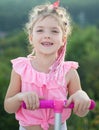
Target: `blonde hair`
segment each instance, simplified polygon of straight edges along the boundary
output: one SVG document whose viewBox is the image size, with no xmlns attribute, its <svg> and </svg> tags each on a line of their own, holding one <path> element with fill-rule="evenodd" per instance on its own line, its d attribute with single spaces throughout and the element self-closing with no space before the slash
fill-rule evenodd
<svg viewBox="0 0 99 130">
<path fill-rule="evenodd" d="M 28 36 L 29 34 L 30 36 L 33 30 L 33 28 L 35 24 L 39 19 L 41 20 L 49 16 L 50 16 L 54 17 L 57 21 L 63 32 L 63 38 L 66 38 L 66 42 L 68 38 L 68 37 L 71 33 L 71 21 L 70 16 L 66 9 L 62 7 L 53 7 L 53 5 L 49 3 L 48 4 L 36 6 L 36 7 L 32 9 L 29 15 L 29 20 L 27 24 L 26 22 L 26 29 L 25 27 L 27 34 L 28 32 Z M 64 46 L 60 48 L 58 52 L 58 56 L 55 63 L 53 64 L 52 69 L 53 70 L 59 66 L 62 62 L 64 59 L 65 54 L 66 50 L 66 43 L 64 43 Z M 32 54 L 31 52 L 30 56 L 34 55 L 34 50 L 32 50 Z"/>
<path fill-rule="evenodd" d="M 32 33 L 33 29 L 33 27 L 35 24 L 39 19 L 43 19 L 47 17 L 48 16 L 52 16 L 57 19 L 57 21 L 61 27 L 63 31 L 64 36 L 67 38 L 68 38 L 68 37 L 71 33 L 71 27 L 70 22 L 71 22 L 69 14 L 66 9 L 62 7 L 58 7 L 56 8 L 51 5 L 53 4 L 44 4 L 46 5 L 41 5 L 37 6 L 30 11 L 29 16 L 29 20 L 26 24 L 26 28 L 25 28 L 28 34 L 30 35 Z"/>
</svg>

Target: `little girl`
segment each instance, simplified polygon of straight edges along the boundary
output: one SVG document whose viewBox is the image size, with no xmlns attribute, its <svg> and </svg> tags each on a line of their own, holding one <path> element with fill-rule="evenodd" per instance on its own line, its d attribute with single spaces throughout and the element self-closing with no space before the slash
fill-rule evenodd
<svg viewBox="0 0 99 130">
<path fill-rule="evenodd" d="M 26 25 L 26 28 L 28 32 L 29 41 L 32 47 L 32 53 L 27 57 L 20 57 L 12 60 L 13 67 L 11 75 L 11 79 L 9 85 L 5 98 L 4 105 L 5 110 L 9 113 L 15 113 L 16 118 L 19 122 L 20 126 L 20 130 L 54 130 L 54 113 L 52 109 L 39 109 L 39 99 L 46 99 L 50 100 L 51 99 L 66 100 L 69 93 L 68 103 L 67 101 L 66 108 L 73 101 L 75 105 L 73 110 L 75 114 L 81 117 L 86 115 L 88 112 L 88 108 L 90 105 L 90 100 L 88 96 L 81 88 L 79 76 L 76 70 L 78 67 L 78 63 L 73 61 L 64 61 L 66 50 L 67 41 L 71 31 L 70 20 L 70 18 L 67 12 L 64 8 L 58 6 L 57 2 L 52 5 L 51 4 L 41 5 L 36 7 L 31 11 L 29 21 Z M 69 108 L 63 110 L 62 119 L 61 130 L 67 130 L 66 124 L 66 120 L 70 117 L 71 111 Z M 23 100 L 25 103 L 27 109 L 23 109 L 22 105 Z"/>
</svg>

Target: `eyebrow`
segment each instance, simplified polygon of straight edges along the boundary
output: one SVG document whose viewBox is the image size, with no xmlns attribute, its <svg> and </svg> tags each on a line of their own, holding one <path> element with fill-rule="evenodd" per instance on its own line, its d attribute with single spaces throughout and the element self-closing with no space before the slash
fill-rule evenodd
<svg viewBox="0 0 99 130">
<path fill-rule="evenodd" d="M 43 26 L 38 26 L 35 28 L 43 28 Z"/>
<path fill-rule="evenodd" d="M 35 28 L 44 28 L 44 26 L 38 26 Z M 51 29 L 60 29 L 57 27 L 51 27 Z"/>
</svg>

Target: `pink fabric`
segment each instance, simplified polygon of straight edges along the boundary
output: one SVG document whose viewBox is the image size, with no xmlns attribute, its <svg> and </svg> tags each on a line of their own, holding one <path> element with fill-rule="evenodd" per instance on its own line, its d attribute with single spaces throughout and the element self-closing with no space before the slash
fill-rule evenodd
<svg viewBox="0 0 99 130">
<path fill-rule="evenodd" d="M 78 67 L 78 63 L 76 62 L 70 61 L 64 62 L 59 66 L 58 66 L 54 72 L 45 73 L 36 71 L 32 66 L 29 58 L 21 57 L 11 60 L 14 70 L 21 76 L 22 84 L 22 89 L 21 87 L 22 92 L 33 91 L 37 92 L 40 95 L 38 96 L 42 96 L 46 99 L 60 99 L 64 100 L 67 99 L 68 91 L 67 86 L 65 80 L 65 76 L 71 68 L 77 69 Z M 49 125 L 47 124 L 54 124 L 54 113 L 52 109 L 46 109 L 48 110 L 42 109 L 32 111 L 23 109 L 25 108 L 20 107 L 20 108 L 16 113 L 16 119 L 19 120 L 19 124 L 22 126 L 28 126 L 37 125 L 41 125 L 41 126 L 44 130 L 48 130 Z M 62 122 L 64 122 L 70 117 L 71 111 L 70 109 L 64 109 L 62 115 Z"/>
</svg>

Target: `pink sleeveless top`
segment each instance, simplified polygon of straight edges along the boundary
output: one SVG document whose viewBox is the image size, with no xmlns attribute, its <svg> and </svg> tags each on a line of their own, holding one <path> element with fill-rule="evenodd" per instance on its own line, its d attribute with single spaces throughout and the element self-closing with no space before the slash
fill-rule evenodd
<svg viewBox="0 0 99 130">
<path fill-rule="evenodd" d="M 50 72 L 46 74 L 46 73 L 36 71 L 32 66 L 29 58 L 21 57 L 11 60 L 11 61 L 13 65 L 13 69 L 14 69 L 16 73 L 18 73 L 21 77 L 22 84 L 21 89 L 22 92 L 33 91 L 37 92 L 37 94 L 45 99 L 54 99 L 65 100 L 67 99 L 68 91 L 67 85 L 65 79 L 65 77 L 68 72 L 71 68 L 77 69 L 78 68 L 78 64 L 77 62 L 69 61 L 63 62 L 55 71 L 50 73 Z M 49 124 L 55 125 L 54 124 L 54 113 L 52 109 L 40 109 L 32 111 L 31 110 L 27 110 L 22 107 L 20 107 L 20 109 L 15 113 L 16 115 L 16 119 L 19 120 L 19 124 L 22 126 L 28 126 L 37 125 L 41 125 L 41 126 L 44 130 L 48 130 Z M 62 121 L 63 123 L 70 117 L 71 111 L 70 109 L 63 109 L 62 117 Z"/>
</svg>

